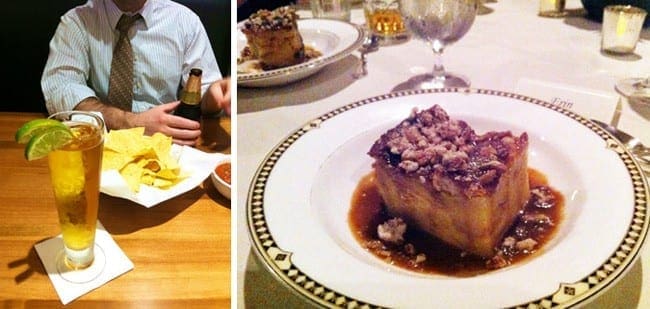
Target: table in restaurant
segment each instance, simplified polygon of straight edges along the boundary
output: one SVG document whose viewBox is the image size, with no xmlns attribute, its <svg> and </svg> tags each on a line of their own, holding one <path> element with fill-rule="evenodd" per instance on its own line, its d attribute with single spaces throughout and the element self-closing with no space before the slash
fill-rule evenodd
<svg viewBox="0 0 650 309">
<path fill-rule="evenodd" d="M 231 303 L 230 273 L 231 263 L 231 216 L 230 201 L 218 193 L 208 177 L 200 186 L 148 209 L 128 200 L 101 194 L 98 219 L 133 264 L 134 268 L 69 303 L 66 307 L 73 308 L 229 308 Z M 34 248 L 35 244 L 58 235 L 60 231 L 46 159 L 26 161 L 23 156 L 24 145 L 14 142 L 14 133 L 24 123 L 32 119 L 46 117 L 42 114 L 3 112 L 0 116 L 0 204 L 0 304 L 3 308 L 57 308 L 63 306 Z M 230 153 L 230 117 L 205 119 L 206 132 L 197 148 L 207 152 Z"/>
<path fill-rule="evenodd" d="M 251 246 L 246 218 L 247 200 L 251 180 L 269 152 L 290 133 L 323 114 L 356 101 L 390 92 L 392 88 L 414 75 L 428 71 L 433 65 L 433 54 L 422 41 L 412 40 L 405 43 L 382 47 L 378 51 L 368 54 L 368 75 L 360 79 L 352 78 L 359 62 L 359 53 L 355 52 L 306 79 L 283 86 L 264 88 L 237 88 L 237 141 L 238 145 L 237 168 L 237 301 L 240 308 L 260 308 L 281 305 L 285 307 L 307 307 L 312 304 L 291 291 L 275 277 L 257 257 Z M 618 57 L 605 54 L 600 52 L 600 36 L 601 24 L 584 18 L 580 1 L 566 1 L 571 14 L 563 18 L 545 18 L 537 16 L 538 1 L 500 0 L 495 1 L 483 1 L 484 6 L 468 33 L 456 43 L 446 48 L 443 58 L 446 69 L 469 77 L 473 88 L 516 92 L 521 81 L 534 80 L 575 89 L 588 89 L 609 94 L 616 100 L 618 96 L 613 85 L 617 80 L 629 77 L 646 77 L 650 72 L 650 29 L 644 29 L 634 55 Z M 623 278 L 589 304 L 595 308 L 650 308 L 650 247 L 645 245 L 639 258 Z M 650 107 L 631 103 L 624 100 L 619 127 L 641 139 L 646 144 L 650 144 Z M 352 13 L 352 23 L 364 23 L 362 9 L 355 7 Z M 298 14 L 307 17 L 311 14 L 303 9 Z"/>
</svg>

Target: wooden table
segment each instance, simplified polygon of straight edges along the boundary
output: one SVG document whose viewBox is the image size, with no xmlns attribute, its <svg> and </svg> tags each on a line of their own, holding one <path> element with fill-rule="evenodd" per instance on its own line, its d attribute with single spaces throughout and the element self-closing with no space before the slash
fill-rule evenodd
<svg viewBox="0 0 650 309">
<path fill-rule="evenodd" d="M 134 269 L 71 302 L 67 307 L 74 308 L 137 307 L 172 308 L 230 308 L 231 216 L 230 201 L 219 194 L 208 177 L 199 187 L 151 208 L 146 208 L 130 201 L 101 194 L 98 218 L 120 247 L 134 264 Z M 34 248 L 35 244 L 60 233 L 46 160 L 26 161 L 23 157 L 23 146 L 14 142 L 14 132 L 26 121 L 46 115 L 27 113 L 0 113 L 0 308 L 63 307 Z M 197 148 L 210 152 L 230 153 L 230 117 L 205 120 L 204 126 L 210 130 Z"/>
</svg>

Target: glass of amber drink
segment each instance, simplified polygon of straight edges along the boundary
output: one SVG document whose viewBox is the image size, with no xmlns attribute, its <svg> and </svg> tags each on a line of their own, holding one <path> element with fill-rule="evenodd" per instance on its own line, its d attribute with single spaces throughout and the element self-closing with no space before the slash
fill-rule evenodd
<svg viewBox="0 0 650 309">
<path fill-rule="evenodd" d="M 382 45 L 389 45 L 393 43 L 397 43 L 402 42 L 408 39 L 409 35 L 402 18 L 399 8 L 399 2 L 396 0 L 364 0 L 363 3 L 365 19 L 368 29 L 372 35 L 378 36 Z"/>
<path fill-rule="evenodd" d="M 60 273 L 88 268 L 92 265 L 95 258 L 95 233 L 97 221 L 99 198 L 100 177 L 104 139 L 105 125 L 102 118 L 92 113 L 77 111 L 55 113 L 48 118 L 63 122 L 71 131 L 74 137 L 62 147 L 48 154 L 49 167 L 64 246 L 64 254 L 60 254 L 57 264 Z"/>
</svg>

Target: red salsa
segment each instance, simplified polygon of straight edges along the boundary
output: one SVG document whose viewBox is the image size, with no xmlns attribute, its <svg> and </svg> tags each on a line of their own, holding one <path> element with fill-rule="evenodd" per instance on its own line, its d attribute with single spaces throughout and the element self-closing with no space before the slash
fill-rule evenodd
<svg viewBox="0 0 650 309">
<path fill-rule="evenodd" d="M 231 163 L 229 162 L 224 162 L 226 163 L 219 164 L 215 169 L 215 171 L 218 177 L 225 181 L 226 183 L 231 184 Z"/>
</svg>

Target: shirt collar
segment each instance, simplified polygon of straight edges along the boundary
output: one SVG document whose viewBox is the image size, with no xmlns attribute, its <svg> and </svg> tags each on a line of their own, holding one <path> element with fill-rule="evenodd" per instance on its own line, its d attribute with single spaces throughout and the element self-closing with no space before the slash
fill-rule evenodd
<svg viewBox="0 0 650 309">
<path fill-rule="evenodd" d="M 115 30 L 118 22 L 122 14 L 127 14 L 131 15 L 130 13 L 126 13 L 121 11 L 112 0 L 104 0 L 107 13 L 109 24 L 111 25 L 111 29 Z M 146 27 L 147 21 L 151 19 L 154 5 L 152 0 L 147 0 L 144 5 L 139 11 L 135 12 L 140 14 L 144 21 Z"/>
</svg>

